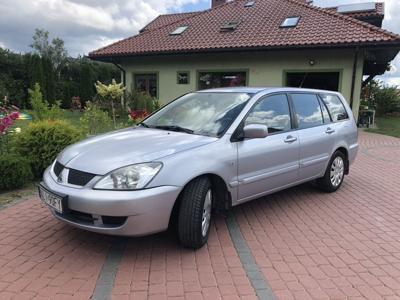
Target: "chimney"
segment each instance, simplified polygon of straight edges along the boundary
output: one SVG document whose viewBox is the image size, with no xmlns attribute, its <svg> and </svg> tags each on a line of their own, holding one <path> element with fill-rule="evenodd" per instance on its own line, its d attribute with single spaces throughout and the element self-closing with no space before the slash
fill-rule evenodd
<svg viewBox="0 0 400 300">
<path fill-rule="evenodd" d="M 220 5 L 225 3 L 229 1 L 226 0 L 212 0 L 212 8 L 213 8 Z"/>
</svg>

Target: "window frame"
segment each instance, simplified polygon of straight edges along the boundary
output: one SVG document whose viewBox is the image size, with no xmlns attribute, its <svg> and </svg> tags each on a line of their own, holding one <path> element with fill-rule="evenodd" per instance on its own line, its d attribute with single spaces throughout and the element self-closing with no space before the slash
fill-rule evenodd
<svg viewBox="0 0 400 300">
<path fill-rule="evenodd" d="M 350 120 L 350 114 L 343 102 L 341 97 L 336 94 L 330 93 L 318 93 L 318 97 L 320 98 L 322 103 L 324 104 L 327 109 L 331 119 L 331 123 L 338 123 L 348 121 Z M 340 120 L 335 121 L 333 118 L 332 114 L 330 111 L 328 106 L 323 99 L 322 95 L 325 95 L 334 96 L 338 98 L 347 115 L 347 118 Z"/>
<path fill-rule="evenodd" d="M 177 79 L 177 84 L 180 85 L 189 85 L 191 81 L 191 72 L 189 71 L 177 71 L 176 75 Z M 179 83 L 179 74 L 181 74 L 182 73 L 187 73 L 188 80 L 187 83 Z"/>
<path fill-rule="evenodd" d="M 292 92 L 288 92 L 288 94 L 291 100 L 292 109 L 294 113 L 295 122 L 296 126 L 296 130 L 304 130 L 312 128 L 320 127 L 325 125 L 328 124 L 324 122 L 324 119 L 322 109 L 320 105 L 320 101 L 319 94 L 317 93 L 301 91 L 300 92 L 294 91 Z M 321 113 L 322 121 L 323 121 L 322 124 L 316 125 L 309 127 L 305 128 L 301 128 L 300 129 L 296 111 L 292 95 L 294 95 L 295 94 L 310 95 L 314 95 L 318 101 Z M 329 114 L 329 109 L 328 112 Z"/>
<path fill-rule="evenodd" d="M 133 72 L 133 86 L 136 91 L 137 91 L 137 83 L 136 76 L 143 75 L 156 75 L 156 79 L 157 83 L 156 84 L 157 90 L 156 97 L 154 98 L 159 99 L 159 72 L 157 71 L 144 71 L 142 72 L 138 71 L 134 71 L 136 72 Z"/>
<path fill-rule="evenodd" d="M 276 135 L 281 134 L 288 133 L 298 130 L 295 126 L 294 119 L 294 113 L 292 107 L 291 98 L 289 97 L 289 93 L 285 92 L 275 92 L 263 96 L 254 103 L 248 110 L 233 133 L 230 140 L 232 142 L 239 142 L 244 140 L 242 136 L 242 133 L 245 126 L 245 121 L 248 117 L 254 108 L 262 101 L 268 98 L 269 97 L 279 95 L 285 95 L 286 97 L 289 110 L 289 115 L 290 119 L 291 129 L 286 131 L 272 133 L 268 133 L 268 136 Z"/>
</svg>

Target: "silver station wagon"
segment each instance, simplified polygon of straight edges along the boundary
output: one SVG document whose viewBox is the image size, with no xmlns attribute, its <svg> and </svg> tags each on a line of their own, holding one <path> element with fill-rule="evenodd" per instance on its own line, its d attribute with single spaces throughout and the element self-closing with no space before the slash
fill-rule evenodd
<svg viewBox="0 0 400 300">
<path fill-rule="evenodd" d="M 207 242 L 212 215 L 216 211 L 223 211 L 250 200 L 309 181 L 315 180 L 320 188 L 327 192 L 334 192 L 339 189 L 358 151 L 358 136 L 356 124 L 351 110 L 341 94 L 329 91 L 286 88 L 222 88 L 186 94 L 157 111 L 137 126 L 88 139 L 65 149 L 45 172 L 43 180 L 39 187 L 41 199 L 48 205 L 56 218 L 68 224 L 90 231 L 107 234 L 129 236 L 142 236 L 166 230 L 170 224 L 175 224 L 180 242 L 184 247 L 199 248 Z"/>
</svg>

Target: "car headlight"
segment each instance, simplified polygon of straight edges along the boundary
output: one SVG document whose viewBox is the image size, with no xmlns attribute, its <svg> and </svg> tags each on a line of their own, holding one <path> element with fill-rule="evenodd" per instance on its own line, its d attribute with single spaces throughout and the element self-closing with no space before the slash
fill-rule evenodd
<svg viewBox="0 0 400 300">
<path fill-rule="evenodd" d="M 94 189 L 109 190 L 136 190 L 144 188 L 151 180 L 155 177 L 162 167 L 162 163 L 146 163 L 142 164 L 138 164 L 125 167 L 116 170 L 103 177 L 94 187 Z"/>
</svg>

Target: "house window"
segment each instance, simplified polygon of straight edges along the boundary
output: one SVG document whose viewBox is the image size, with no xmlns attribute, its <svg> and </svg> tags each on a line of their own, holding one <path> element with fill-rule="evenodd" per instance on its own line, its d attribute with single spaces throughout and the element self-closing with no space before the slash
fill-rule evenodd
<svg viewBox="0 0 400 300">
<path fill-rule="evenodd" d="M 151 97 L 158 98 L 158 74 L 156 73 L 149 73 L 147 74 L 135 74 L 134 76 L 135 90 L 141 92 L 143 92 L 151 96 Z"/>
<path fill-rule="evenodd" d="M 291 87 L 307 88 L 327 90 L 334 91 L 339 91 L 340 83 L 340 72 L 319 72 L 286 72 L 286 86 Z"/>
<path fill-rule="evenodd" d="M 190 72 L 178 72 L 177 75 L 177 84 L 189 84 L 190 82 Z"/>
<path fill-rule="evenodd" d="M 211 71 L 209 72 L 203 71 L 199 72 L 198 79 L 198 87 L 200 90 L 203 89 L 215 88 L 224 87 L 229 87 L 246 86 L 247 80 L 247 71 Z"/>
</svg>

